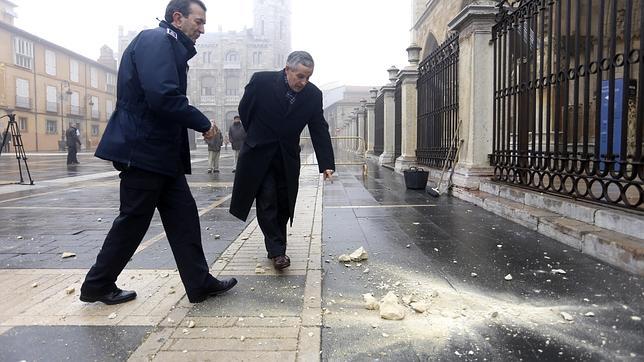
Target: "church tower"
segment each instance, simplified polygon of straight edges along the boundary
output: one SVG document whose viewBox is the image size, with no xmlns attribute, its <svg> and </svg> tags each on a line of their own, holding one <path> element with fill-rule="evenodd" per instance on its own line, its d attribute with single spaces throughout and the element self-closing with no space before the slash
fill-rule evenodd
<svg viewBox="0 0 644 362">
<path fill-rule="evenodd" d="M 253 34 L 255 39 L 265 41 L 272 54 L 267 54 L 270 58 L 270 65 L 276 69 L 282 68 L 291 49 L 291 0 L 254 0 L 254 21 Z"/>
</svg>

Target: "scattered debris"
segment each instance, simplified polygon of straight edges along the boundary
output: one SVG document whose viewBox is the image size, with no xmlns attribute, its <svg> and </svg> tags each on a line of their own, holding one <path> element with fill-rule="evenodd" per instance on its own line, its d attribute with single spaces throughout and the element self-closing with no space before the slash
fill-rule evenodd
<svg viewBox="0 0 644 362">
<path fill-rule="evenodd" d="M 566 274 L 566 271 L 562 269 L 552 269 L 551 272 L 553 274 Z"/>
<path fill-rule="evenodd" d="M 349 262 L 351 261 L 351 257 L 350 256 L 346 254 L 343 254 L 339 256 L 338 259 L 339 262 Z"/>
<path fill-rule="evenodd" d="M 221 235 L 217 234 L 215 234 L 214 237 L 214 239 L 220 239 L 221 237 Z"/>
<path fill-rule="evenodd" d="M 560 312 L 560 314 L 564 320 L 568 321 L 572 321 L 574 320 L 572 316 L 572 315 L 568 314 L 570 313 L 564 312 Z"/>
<path fill-rule="evenodd" d="M 497 318 L 499 314 L 497 311 L 493 311 L 495 312 L 492 312 L 491 317 L 493 318 Z"/>
<path fill-rule="evenodd" d="M 394 293 L 390 291 L 382 299 L 379 307 L 380 311 L 380 317 L 384 319 L 391 320 L 400 320 L 404 319 L 405 315 L 405 310 L 398 302 L 398 297 Z"/>
<path fill-rule="evenodd" d="M 505 276 L 504 279 L 508 281 L 512 280 L 513 278 L 511 274 L 509 274 Z"/>
<path fill-rule="evenodd" d="M 379 308 L 379 304 L 371 292 L 366 294 L 363 294 L 364 305 L 367 310 L 378 310 Z"/>
<path fill-rule="evenodd" d="M 63 259 L 69 258 L 76 257 L 76 254 L 72 252 L 63 252 L 61 256 L 62 260 Z"/>
<path fill-rule="evenodd" d="M 71 295 L 71 294 L 75 293 L 75 288 L 73 287 L 67 287 L 65 291 L 67 295 Z"/>
<path fill-rule="evenodd" d="M 354 261 L 358 261 L 367 260 L 368 258 L 368 254 L 366 250 L 362 247 L 359 248 L 349 255 L 351 260 Z"/>
<path fill-rule="evenodd" d="M 411 244 L 407 244 L 406 247 L 406 248 L 410 248 L 411 246 Z"/>
<path fill-rule="evenodd" d="M 420 223 L 418 222 L 413 222 L 413 225 L 420 225 Z"/>
<path fill-rule="evenodd" d="M 476 277 L 479 275 L 477 273 L 473 272 L 469 275 L 471 275 L 471 277 Z"/>
<path fill-rule="evenodd" d="M 163 278 L 167 278 L 169 277 L 169 273 L 165 272 L 160 275 L 162 279 Z"/>
<path fill-rule="evenodd" d="M 240 338 L 240 342 L 241 340 L 242 342 L 247 338 L 245 336 L 241 336 Z"/>
<path fill-rule="evenodd" d="M 191 320 L 187 323 L 187 327 L 190 328 L 194 328 L 196 324 L 193 320 Z"/>
<path fill-rule="evenodd" d="M 637 316 L 631 316 L 631 320 L 636 321 L 640 321 L 642 320 L 641 317 Z"/>
<path fill-rule="evenodd" d="M 588 312 L 584 314 L 585 316 L 590 317 L 595 317 L 595 314 L 592 312 Z"/>
<path fill-rule="evenodd" d="M 429 308 L 429 304 L 427 302 L 423 301 L 418 301 L 420 302 L 412 302 L 410 305 L 412 309 L 418 313 L 422 313 L 426 312 Z"/>
<path fill-rule="evenodd" d="M 388 338 L 389 336 L 389 334 L 383 332 L 382 335 L 383 337 Z"/>
<path fill-rule="evenodd" d="M 365 268 L 363 271 L 363 274 L 365 274 L 369 273 L 370 269 L 369 268 Z"/>
<path fill-rule="evenodd" d="M 265 269 L 260 263 L 256 264 L 255 271 L 256 274 L 261 274 L 265 273 L 266 270 Z"/>
<path fill-rule="evenodd" d="M 97 222 L 102 222 L 102 218 L 98 217 L 100 218 L 97 218 Z"/>
<path fill-rule="evenodd" d="M 118 316 L 117 315 L 116 313 L 112 313 L 106 318 L 110 319 L 114 319 Z"/>
<path fill-rule="evenodd" d="M 412 302 L 412 296 L 410 295 L 406 295 L 402 297 L 402 300 L 405 305 L 410 305 Z"/>
<path fill-rule="evenodd" d="M 18 238 L 19 240 L 23 239 L 23 236 L 17 236 L 17 240 Z"/>
<path fill-rule="evenodd" d="M 33 283 L 32 286 L 32 288 L 36 288 L 40 285 L 37 283 Z"/>
</svg>

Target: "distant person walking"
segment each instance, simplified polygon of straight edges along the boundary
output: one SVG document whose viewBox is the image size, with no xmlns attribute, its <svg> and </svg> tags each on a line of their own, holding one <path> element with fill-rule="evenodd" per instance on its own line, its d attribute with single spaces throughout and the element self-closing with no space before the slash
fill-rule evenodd
<svg viewBox="0 0 644 362">
<path fill-rule="evenodd" d="M 77 157 L 77 152 L 81 145 L 80 138 L 80 133 L 77 127 L 72 123 L 70 123 L 68 128 L 65 134 L 68 153 L 67 156 L 67 165 L 79 164 Z"/>
<path fill-rule="evenodd" d="M 234 116 L 233 122 L 229 129 L 229 138 L 232 148 L 234 152 L 234 163 L 232 172 L 235 173 L 240 150 L 246 138 L 246 132 L 239 116 Z"/>
<path fill-rule="evenodd" d="M 213 121 L 212 123 L 215 134 L 213 138 L 209 139 L 205 139 L 205 141 L 208 146 L 208 154 L 209 152 L 208 161 L 208 168 L 207 173 L 219 173 L 219 165 L 220 153 L 223 141 L 223 136 L 220 130 Z"/>
</svg>

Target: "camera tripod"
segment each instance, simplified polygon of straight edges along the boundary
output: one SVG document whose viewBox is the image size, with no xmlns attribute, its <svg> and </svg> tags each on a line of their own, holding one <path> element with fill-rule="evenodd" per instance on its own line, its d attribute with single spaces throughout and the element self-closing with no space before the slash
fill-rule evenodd
<svg viewBox="0 0 644 362">
<path fill-rule="evenodd" d="M 15 120 L 15 114 L 9 114 L 0 118 L 8 117 L 9 119 L 6 129 L 2 136 L 2 141 L 0 145 L 0 156 L 3 149 L 7 143 L 7 139 L 10 135 L 15 155 L 18 162 L 18 166 L 20 175 L 20 184 L 24 184 L 22 163 L 24 163 L 24 167 L 29 178 L 30 185 L 34 185 L 34 182 L 31 176 L 27 162 L 27 159 L 22 140 L 19 128 Z"/>
</svg>

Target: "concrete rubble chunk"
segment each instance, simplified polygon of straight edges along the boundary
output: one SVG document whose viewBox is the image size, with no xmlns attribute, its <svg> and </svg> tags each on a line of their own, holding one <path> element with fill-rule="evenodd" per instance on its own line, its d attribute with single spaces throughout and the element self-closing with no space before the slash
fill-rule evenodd
<svg viewBox="0 0 644 362">
<path fill-rule="evenodd" d="M 36 288 L 40 285 L 38 283 L 34 283 L 30 286 L 33 288 Z"/>
<path fill-rule="evenodd" d="M 637 316 L 631 316 L 631 320 L 636 321 L 641 321 L 642 319 L 641 317 Z"/>
<path fill-rule="evenodd" d="M 62 260 L 63 259 L 69 258 L 76 257 L 76 254 L 72 252 L 63 252 L 61 256 Z"/>
<path fill-rule="evenodd" d="M 507 281 L 509 281 L 513 279 L 512 275 L 510 274 L 508 274 L 503 278 Z"/>
<path fill-rule="evenodd" d="M 418 313 L 422 313 L 426 312 L 429 308 L 429 304 L 427 302 L 423 301 L 419 301 L 417 302 L 412 302 L 410 305 L 413 310 Z"/>
<path fill-rule="evenodd" d="M 264 274 L 266 270 L 265 269 L 260 263 L 256 264 L 255 271 L 256 274 Z"/>
<path fill-rule="evenodd" d="M 566 271 L 562 269 L 552 269 L 551 272 L 553 274 L 566 274 Z"/>
<path fill-rule="evenodd" d="M 116 313 L 112 313 L 106 318 L 110 319 L 114 319 L 118 316 L 117 315 Z"/>
<path fill-rule="evenodd" d="M 67 295 L 71 295 L 71 294 L 75 293 L 75 288 L 73 287 L 67 287 L 65 291 Z"/>
<path fill-rule="evenodd" d="M 566 312 L 560 312 L 560 314 L 564 320 L 569 321 L 573 321 L 574 319 L 571 314 L 570 314 Z"/>
<path fill-rule="evenodd" d="M 378 310 L 379 308 L 379 303 L 371 293 L 365 293 L 367 294 L 363 294 L 364 305 L 367 310 Z"/>
<path fill-rule="evenodd" d="M 187 323 L 187 327 L 190 328 L 194 328 L 196 324 L 193 320 L 191 320 Z"/>
<path fill-rule="evenodd" d="M 405 308 L 398 303 L 398 298 L 395 293 L 390 291 L 382 299 L 379 307 L 380 309 L 380 317 L 384 319 L 391 320 L 400 320 L 404 319 L 405 315 Z"/>
<path fill-rule="evenodd" d="M 350 256 L 346 254 L 343 254 L 339 256 L 338 259 L 339 262 L 349 262 L 351 261 L 351 257 Z"/>
<path fill-rule="evenodd" d="M 416 300 L 414 298 L 412 295 L 404 295 L 402 298 L 402 300 L 405 305 L 409 305 Z"/>
<path fill-rule="evenodd" d="M 214 239 L 220 239 L 221 237 L 221 235 L 217 234 L 215 234 L 214 237 Z"/>
<path fill-rule="evenodd" d="M 352 253 L 350 255 L 350 259 L 353 261 L 358 261 L 367 260 L 368 258 L 368 254 L 364 247 L 361 247 L 357 249 Z"/>
<path fill-rule="evenodd" d="M 592 312 L 588 312 L 584 314 L 585 316 L 590 317 L 595 317 L 595 314 Z"/>
</svg>

